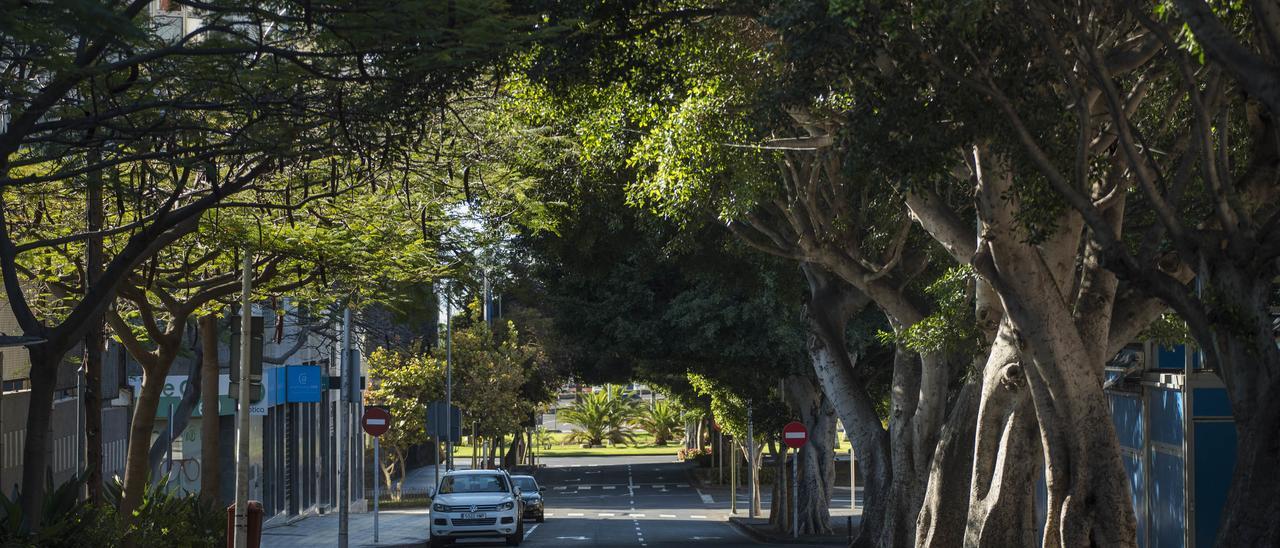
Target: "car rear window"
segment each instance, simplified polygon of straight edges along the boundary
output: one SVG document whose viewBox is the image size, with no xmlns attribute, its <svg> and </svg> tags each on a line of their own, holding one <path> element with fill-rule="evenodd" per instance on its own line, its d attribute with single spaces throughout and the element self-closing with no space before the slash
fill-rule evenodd
<svg viewBox="0 0 1280 548">
<path fill-rule="evenodd" d="M 522 491 L 538 491 L 536 481 L 532 478 L 523 477 L 525 478 L 512 478 L 516 485 Z"/>
<path fill-rule="evenodd" d="M 469 474 L 464 475 L 446 476 L 442 481 L 439 492 L 443 494 L 458 493 L 510 492 L 504 476 L 496 474 Z"/>
</svg>

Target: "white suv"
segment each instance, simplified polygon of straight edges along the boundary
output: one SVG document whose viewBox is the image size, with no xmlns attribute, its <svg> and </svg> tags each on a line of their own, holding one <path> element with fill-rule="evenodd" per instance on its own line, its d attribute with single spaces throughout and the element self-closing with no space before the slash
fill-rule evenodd
<svg viewBox="0 0 1280 548">
<path fill-rule="evenodd" d="M 506 472 L 499 470 L 460 470 L 448 472 L 441 480 L 432 502 L 430 535 L 431 547 L 445 546 L 460 538 L 489 537 L 504 537 L 508 546 L 518 546 L 523 539 L 524 531 L 522 518 L 524 510 L 519 490 Z"/>
</svg>

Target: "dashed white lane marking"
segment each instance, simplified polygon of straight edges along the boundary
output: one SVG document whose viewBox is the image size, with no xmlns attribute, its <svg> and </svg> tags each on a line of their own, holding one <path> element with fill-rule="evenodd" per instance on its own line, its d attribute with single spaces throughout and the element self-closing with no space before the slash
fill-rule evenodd
<svg viewBox="0 0 1280 548">
<path fill-rule="evenodd" d="M 540 526 L 536 524 L 532 526 L 524 533 L 523 540 L 527 540 L 530 535 Z"/>
<path fill-rule="evenodd" d="M 561 491 L 566 489 L 566 486 L 556 486 L 552 488 L 554 489 L 552 490 Z"/>
<path fill-rule="evenodd" d="M 616 489 L 616 486 L 610 485 L 605 485 L 607 486 L 602 486 L 602 489 L 605 490 L 612 490 Z"/>
<path fill-rule="evenodd" d="M 661 518 L 674 518 L 678 517 L 676 515 L 668 514 L 659 514 L 660 519 Z"/>
<path fill-rule="evenodd" d="M 629 515 L 634 518 L 642 518 L 646 517 L 646 514 L 641 513 L 639 514 L 633 513 Z"/>
<path fill-rule="evenodd" d="M 551 517 L 555 516 L 555 514 L 551 512 L 547 512 L 543 515 L 545 515 L 545 517 Z"/>
<path fill-rule="evenodd" d="M 567 516 L 570 517 L 582 517 L 585 515 L 582 513 L 568 513 Z"/>
<path fill-rule="evenodd" d="M 708 504 L 714 504 L 714 500 L 710 495 L 702 493 L 700 490 L 696 490 L 700 497 L 703 503 Z"/>
<path fill-rule="evenodd" d="M 599 518 L 600 517 L 615 517 L 616 514 L 612 513 L 598 513 Z"/>
<path fill-rule="evenodd" d="M 691 515 L 690 518 L 695 519 L 706 519 L 708 518 L 704 515 Z"/>
<path fill-rule="evenodd" d="M 592 486 L 588 485 L 581 485 L 583 486 L 579 486 L 578 490 L 581 491 L 588 491 L 592 489 Z"/>
</svg>

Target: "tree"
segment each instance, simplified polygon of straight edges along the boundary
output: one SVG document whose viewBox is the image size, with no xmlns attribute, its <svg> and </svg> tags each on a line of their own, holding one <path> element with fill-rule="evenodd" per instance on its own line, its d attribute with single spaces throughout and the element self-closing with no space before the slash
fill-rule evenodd
<svg viewBox="0 0 1280 548">
<path fill-rule="evenodd" d="M 410 448 L 427 442 L 425 409 L 429 402 L 442 399 L 444 394 L 444 376 L 443 364 L 418 351 L 416 346 L 405 352 L 378 347 L 369 356 L 371 386 L 367 397 L 370 402 L 387 408 L 392 417 L 391 427 L 380 439 L 381 445 L 389 450 L 388 458 L 381 470 L 388 488 L 392 485 L 392 472 L 399 468 L 402 484 L 407 473 L 405 454 Z"/>
<path fill-rule="evenodd" d="M 559 419 L 578 427 L 566 437 L 566 441 L 581 443 L 585 445 L 598 446 L 607 441 L 610 445 L 621 444 L 636 445 L 637 441 L 631 427 L 641 418 L 642 409 L 631 397 L 631 393 L 616 385 L 606 385 L 603 389 L 580 395 L 573 406 L 560 412 Z"/>
<path fill-rule="evenodd" d="M 683 434 L 686 417 L 686 413 L 677 402 L 667 399 L 654 401 L 650 406 L 644 407 L 639 415 L 637 422 L 644 430 L 653 436 L 653 444 L 657 446 L 664 446 L 672 439 Z"/>
</svg>

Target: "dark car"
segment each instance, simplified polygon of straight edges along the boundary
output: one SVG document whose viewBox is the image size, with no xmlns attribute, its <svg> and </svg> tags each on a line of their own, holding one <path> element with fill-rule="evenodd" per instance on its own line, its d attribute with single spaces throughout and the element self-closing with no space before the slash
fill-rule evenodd
<svg viewBox="0 0 1280 548">
<path fill-rule="evenodd" d="M 533 476 L 521 475 L 516 475 L 511 478 L 520 491 L 524 506 L 524 519 L 533 519 L 539 523 L 543 523 L 545 518 L 544 503 L 541 489 Z"/>
</svg>

